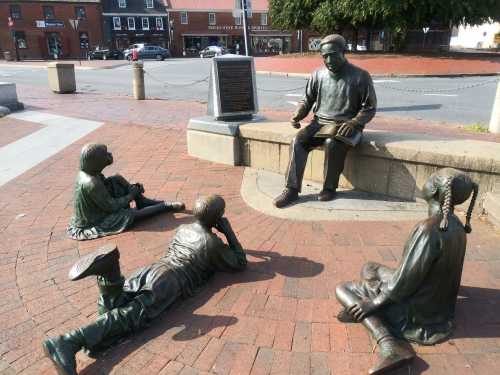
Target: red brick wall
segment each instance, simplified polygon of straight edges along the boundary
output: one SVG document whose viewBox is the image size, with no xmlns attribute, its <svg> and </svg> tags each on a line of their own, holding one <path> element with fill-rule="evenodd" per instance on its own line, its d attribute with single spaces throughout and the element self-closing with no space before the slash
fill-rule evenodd
<svg viewBox="0 0 500 375">
<path fill-rule="evenodd" d="M 9 29 L 7 20 L 10 15 L 10 3 L 0 3 L 0 51 L 10 51 L 13 57 L 15 54 L 15 47 L 11 34 L 11 30 L 24 31 L 26 37 L 28 49 L 19 49 L 19 54 L 22 59 L 38 58 L 49 58 L 47 49 L 46 34 L 52 32 L 59 32 L 62 42 L 63 58 L 73 58 L 83 55 L 84 51 L 80 49 L 79 34 L 70 26 L 69 19 L 75 19 L 75 6 L 83 6 L 86 11 L 87 20 L 80 20 L 79 32 L 87 32 L 89 36 L 90 48 L 98 44 L 102 44 L 102 13 L 100 4 L 84 3 L 33 3 L 17 2 L 13 1 L 12 4 L 16 4 L 20 6 L 22 19 L 18 20 L 14 20 L 14 26 Z M 53 6 L 56 20 L 64 22 L 64 27 L 50 28 L 36 28 L 36 20 L 44 20 L 42 6 Z"/>
<path fill-rule="evenodd" d="M 188 24 L 181 24 L 180 19 L 180 12 L 176 11 L 174 12 L 170 11 L 170 20 L 173 20 L 174 26 L 173 40 L 171 49 L 174 56 L 182 56 L 183 40 L 183 34 L 202 35 L 216 35 L 243 36 L 243 31 L 242 26 L 236 26 L 232 13 L 216 13 L 216 26 L 209 25 L 208 20 L 208 12 L 188 12 Z M 272 29 L 270 25 L 270 19 L 268 19 L 268 26 L 261 26 L 261 13 L 253 13 L 252 18 L 249 19 L 249 24 L 252 30 L 251 33 L 254 34 L 264 33 L 267 31 L 272 34 Z M 296 32 L 290 32 L 292 39 L 292 48 L 296 47 Z M 244 46 L 240 46 L 240 50 L 243 51 Z M 252 27 L 257 28 L 256 32 Z"/>
</svg>

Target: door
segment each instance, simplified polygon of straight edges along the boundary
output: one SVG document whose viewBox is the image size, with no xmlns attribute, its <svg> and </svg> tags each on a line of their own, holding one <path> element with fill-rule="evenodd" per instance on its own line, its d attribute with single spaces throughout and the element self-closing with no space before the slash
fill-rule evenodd
<svg viewBox="0 0 500 375">
<path fill-rule="evenodd" d="M 59 33 L 49 33 L 46 37 L 49 56 L 49 58 L 57 59 L 61 58 L 63 54 L 62 47 L 62 42 Z"/>
</svg>

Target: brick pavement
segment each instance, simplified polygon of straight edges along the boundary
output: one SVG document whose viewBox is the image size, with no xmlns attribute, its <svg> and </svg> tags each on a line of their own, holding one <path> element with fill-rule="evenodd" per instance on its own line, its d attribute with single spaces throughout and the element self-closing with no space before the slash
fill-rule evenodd
<svg viewBox="0 0 500 375">
<path fill-rule="evenodd" d="M 349 61 L 367 70 L 373 75 L 387 76 L 394 75 L 423 75 L 500 74 L 500 54 L 489 54 L 485 56 L 470 55 L 440 56 L 373 54 L 346 54 Z M 266 57 L 256 59 L 256 70 L 261 71 L 308 74 L 315 69 L 323 65 L 321 57 L 317 55 L 288 55 L 284 56 Z"/>
<path fill-rule="evenodd" d="M 95 360 L 80 353 L 77 358 L 81 374 L 295 374 L 364 374 L 377 356 L 372 351 L 374 344 L 361 326 L 340 324 L 334 318 L 340 307 L 333 295 L 337 282 L 356 278 L 363 263 L 369 260 L 395 265 L 413 222 L 300 222 L 269 217 L 246 206 L 239 193 L 243 169 L 210 163 L 186 156 L 185 132 L 173 120 L 181 118 L 167 113 L 163 124 L 157 114 L 147 117 L 153 124 L 141 125 L 131 122 L 109 123 L 0 188 L 0 295 L 3 302 L 0 308 L 0 374 L 56 374 L 50 363 L 43 355 L 40 342 L 48 336 L 63 332 L 95 319 L 97 290 L 94 280 L 67 281 L 67 272 L 74 261 L 103 243 L 114 241 L 121 249 L 123 270 L 125 274 L 158 258 L 165 250 L 177 226 L 192 220 L 188 214 L 164 215 L 142 223 L 129 232 L 99 240 L 76 242 L 66 238 L 65 229 L 72 212 L 72 188 L 81 145 L 95 140 L 109 144 L 117 163 L 106 173 L 120 172 L 131 179 L 143 182 L 148 192 L 155 197 L 185 200 L 189 209 L 199 194 L 221 193 L 227 201 L 227 215 L 249 255 L 249 270 L 238 274 L 218 274 L 193 298 L 184 301 L 166 313 L 144 332 L 134 336 Z M 451 341 L 434 347 L 416 348 L 419 356 L 411 368 L 398 374 L 494 374 L 500 355 L 500 255 L 498 251 L 500 233 L 481 220 L 475 219 L 467 253 L 460 298 L 457 305 L 457 332 Z M 65 108 L 70 112 L 94 110 L 95 116 L 106 116 L 106 97 L 92 108 L 74 96 L 50 108 Z M 115 106 L 135 108 L 134 103 L 124 99 Z"/>
</svg>

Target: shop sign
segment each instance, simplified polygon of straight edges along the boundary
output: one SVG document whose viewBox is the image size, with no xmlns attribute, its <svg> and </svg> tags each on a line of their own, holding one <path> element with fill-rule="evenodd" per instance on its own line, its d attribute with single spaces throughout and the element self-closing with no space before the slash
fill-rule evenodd
<svg viewBox="0 0 500 375">
<path fill-rule="evenodd" d="M 498 34 L 495 34 L 494 39 L 494 43 L 500 44 L 500 33 L 496 33 Z"/>
<path fill-rule="evenodd" d="M 64 27 L 64 23 L 63 21 L 53 20 L 36 20 L 36 27 L 39 28 L 62 28 Z"/>
<path fill-rule="evenodd" d="M 212 25 L 207 27 L 210 30 L 227 30 L 225 31 L 232 30 L 243 30 L 243 26 L 239 25 Z M 257 31 L 266 31 L 270 30 L 269 26 L 257 25 L 252 25 L 251 27 L 250 25 L 250 30 Z"/>
</svg>

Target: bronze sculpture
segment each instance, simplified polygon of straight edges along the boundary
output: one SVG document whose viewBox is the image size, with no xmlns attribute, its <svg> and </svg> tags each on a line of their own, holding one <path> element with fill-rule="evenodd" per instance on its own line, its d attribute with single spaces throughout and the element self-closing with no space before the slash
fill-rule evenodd
<svg viewBox="0 0 500 375">
<path fill-rule="evenodd" d="M 193 212 L 196 219 L 194 223 L 180 226 L 170 244 L 166 255 L 156 262 L 138 270 L 125 280 L 120 271 L 118 248 L 114 246 L 105 246 L 79 260 L 68 273 L 71 280 L 78 280 L 91 275 L 96 275 L 100 293 L 98 304 L 99 317 L 95 322 L 71 331 L 63 335 L 45 340 L 43 344 L 44 352 L 52 361 L 60 374 L 77 375 L 75 353 L 84 348 L 94 352 L 108 347 L 130 333 L 143 329 L 147 324 L 175 302 L 178 298 L 190 296 L 217 271 L 240 271 L 245 269 L 247 262 L 245 253 L 228 220 L 224 216 L 225 202 L 221 196 L 213 195 L 196 200 Z M 211 231 L 213 227 L 227 238 L 228 246 Z"/>
<path fill-rule="evenodd" d="M 369 262 L 363 266 L 360 282 L 349 282 L 336 286 L 336 297 L 345 308 L 338 315 L 338 319 L 343 322 L 361 322 L 377 342 L 380 348 L 381 360 L 369 373 L 380 374 L 401 366 L 414 357 L 414 352 L 396 338 L 400 338 L 423 345 L 432 345 L 446 340 L 452 334 L 455 306 L 459 289 L 466 247 L 466 233 L 471 233 L 470 220 L 479 187 L 463 172 L 445 167 L 430 176 L 423 188 L 423 195 L 429 206 L 429 217 L 416 225 L 406 243 L 401 261 L 395 270 L 379 264 Z M 467 213 L 465 227 L 454 213 L 454 206 L 464 202 L 473 194 Z"/>
<path fill-rule="evenodd" d="M 300 121 L 305 118 L 312 109 L 314 116 L 313 120 L 304 128 L 297 133 L 290 146 L 290 159 L 286 174 L 286 186 L 284 190 L 274 201 L 274 205 L 279 208 L 283 207 L 298 199 L 308 154 L 315 147 L 324 146 L 325 153 L 324 172 L 324 186 L 317 199 L 327 201 L 334 199 L 340 176 L 343 170 L 346 156 L 348 151 L 359 143 L 364 126 L 373 118 L 376 112 L 377 100 L 371 77 L 369 73 L 349 63 L 344 56 L 346 45 L 345 39 L 336 33 L 323 38 L 320 44 L 320 51 L 326 68 L 315 70 L 308 81 L 303 98 L 291 119 L 291 125 L 296 128 L 301 128 Z"/>
<path fill-rule="evenodd" d="M 106 177 L 102 174 L 103 169 L 113 163 L 113 155 L 107 150 L 107 146 L 102 144 L 87 144 L 82 148 L 80 160 L 80 170 L 76 179 L 74 195 L 74 213 L 67 230 L 70 237 L 76 240 L 87 240 L 119 233 L 131 226 L 134 221 L 163 212 L 178 212 L 184 210 L 185 206 L 182 202 L 168 202 L 146 198 L 143 194 L 145 188 L 140 184 L 131 184 L 121 175 Z M 131 201 L 135 201 L 135 208 L 130 207 Z"/>
</svg>

